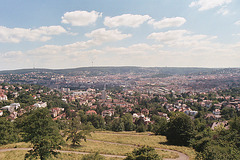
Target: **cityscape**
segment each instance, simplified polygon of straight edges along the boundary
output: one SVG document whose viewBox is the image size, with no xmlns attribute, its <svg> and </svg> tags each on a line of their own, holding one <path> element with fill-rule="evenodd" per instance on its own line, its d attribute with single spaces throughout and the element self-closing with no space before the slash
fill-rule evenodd
<svg viewBox="0 0 240 160">
<path fill-rule="evenodd" d="M 113 0 L 75 0 L 61 1 L 57 0 L 27 1 L 8 1 L 0 0 L 0 160 L 7 160 L 156 160 L 240 160 L 240 154 L 240 36 L 240 0 L 188 0 L 184 1 L 174 0 Z"/>
</svg>

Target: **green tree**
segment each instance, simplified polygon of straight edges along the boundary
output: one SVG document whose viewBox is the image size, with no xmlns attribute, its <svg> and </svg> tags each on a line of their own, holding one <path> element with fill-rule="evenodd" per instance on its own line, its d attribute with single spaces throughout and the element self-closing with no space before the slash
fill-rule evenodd
<svg viewBox="0 0 240 160">
<path fill-rule="evenodd" d="M 34 100 L 32 96 L 26 92 L 21 93 L 16 99 L 16 103 L 17 102 L 27 105 L 31 105 L 35 103 L 37 101 L 35 100 Z"/>
<path fill-rule="evenodd" d="M 124 126 L 124 122 L 120 119 L 122 118 L 117 118 L 119 119 L 114 119 L 112 123 L 112 131 L 118 132 L 123 131 L 125 130 Z"/>
<path fill-rule="evenodd" d="M 229 120 L 229 119 L 234 117 L 235 115 L 236 117 L 236 113 L 235 109 L 226 107 L 227 108 L 224 108 L 221 110 L 221 114 L 224 119 Z"/>
<path fill-rule="evenodd" d="M 137 126 L 136 131 L 137 132 L 146 132 L 147 128 L 144 124 L 141 124 Z"/>
<path fill-rule="evenodd" d="M 105 126 L 104 122 L 105 124 L 105 122 L 102 116 L 93 114 L 94 115 L 88 115 L 87 117 L 87 121 L 92 123 L 93 126 L 97 129 L 103 129 Z"/>
<path fill-rule="evenodd" d="M 15 128 L 13 122 L 8 121 L 5 117 L 1 118 L 0 119 L 0 145 L 2 145 L 15 142 L 18 140 L 17 128 Z"/>
<path fill-rule="evenodd" d="M 236 160 L 240 159 L 240 151 L 235 148 L 231 146 L 227 143 L 226 142 L 223 146 L 221 145 L 214 145 L 212 144 L 206 147 L 203 152 L 199 153 L 196 158 L 198 160 L 221 160 L 219 159 L 228 160 Z"/>
<path fill-rule="evenodd" d="M 190 140 L 193 136 L 193 126 L 194 126 L 192 121 L 190 117 L 183 113 L 179 113 L 172 117 L 171 117 L 168 127 L 167 133 L 166 134 L 168 142 L 172 144 L 181 145 L 185 145 L 185 146 L 189 145 L 190 141 Z"/>
<path fill-rule="evenodd" d="M 165 135 L 167 130 L 167 122 L 166 118 L 162 117 L 154 116 L 154 120 L 155 122 L 153 126 L 153 130 L 152 130 L 155 135 Z"/>
<path fill-rule="evenodd" d="M 68 130 L 66 131 L 67 133 L 67 137 L 66 141 L 71 140 L 73 146 L 78 145 L 80 145 L 82 138 L 85 142 L 87 137 L 92 132 L 94 127 L 92 125 L 88 124 L 87 125 L 81 124 L 80 118 L 77 117 L 70 120 L 69 126 L 70 126 Z"/>
<path fill-rule="evenodd" d="M 133 149 L 135 150 L 131 153 L 128 153 L 126 158 L 123 160 L 162 160 L 162 159 L 156 152 L 154 148 L 148 146 L 144 146 L 142 147 L 137 149 Z"/>
<path fill-rule="evenodd" d="M 147 128 L 144 122 L 144 119 L 143 118 L 139 118 L 136 122 L 136 132 L 145 132 Z"/>
<path fill-rule="evenodd" d="M 133 119 L 131 114 L 129 113 L 127 113 L 121 117 L 123 122 L 124 122 L 125 131 L 133 131 L 135 128 L 135 124 L 133 123 Z"/>
<path fill-rule="evenodd" d="M 62 136 L 60 134 L 57 125 L 52 119 L 50 114 L 49 113 L 48 109 L 44 108 L 45 109 L 37 109 L 31 112 L 28 116 L 24 117 L 22 127 L 23 132 L 24 130 L 23 138 L 25 142 L 29 142 L 33 145 L 33 149 L 29 151 L 28 152 L 25 156 L 25 160 L 26 159 L 40 158 L 41 160 L 45 160 L 53 156 L 52 155 L 56 156 L 59 153 L 54 150 L 62 148 L 60 146 L 63 142 Z"/>
</svg>

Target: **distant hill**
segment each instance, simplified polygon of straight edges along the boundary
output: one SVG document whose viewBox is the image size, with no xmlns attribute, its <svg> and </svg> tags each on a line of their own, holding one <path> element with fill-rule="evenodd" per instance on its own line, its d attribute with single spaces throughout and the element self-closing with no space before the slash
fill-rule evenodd
<svg viewBox="0 0 240 160">
<path fill-rule="evenodd" d="M 210 74 L 225 73 L 229 73 L 236 72 L 240 73 L 240 69 L 238 68 L 202 68 L 182 67 L 139 67 L 129 66 L 125 66 L 123 67 L 83 67 L 79 68 L 61 69 L 44 69 L 40 68 L 32 69 L 9 70 L 4 71 L 0 71 L 0 74 L 23 74 L 33 72 L 44 72 L 60 74 L 73 75 L 81 74 L 83 73 L 87 75 L 88 76 L 96 76 L 110 74 L 110 75 L 119 74 L 131 73 L 135 74 L 148 73 L 155 75 L 154 77 L 161 77 L 162 75 L 167 76 L 175 75 L 176 74 L 181 75 L 202 74 Z"/>
</svg>

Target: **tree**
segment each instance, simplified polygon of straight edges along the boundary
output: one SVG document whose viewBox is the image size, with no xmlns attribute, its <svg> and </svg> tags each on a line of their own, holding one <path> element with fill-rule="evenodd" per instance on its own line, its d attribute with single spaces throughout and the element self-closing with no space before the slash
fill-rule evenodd
<svg viewBox="0 0 240 160">
<path fill-rule="evenodd" d="M 118 132 L 123 131 L 125 130 L 124 126 L 124 122 L 119 118 L 118 119 L 114 119 L 112 123 L 112 131 Z"/>
<path fill-rule="evenodd" d="M 136 128 L 136 132 L 145 132 L 147 128 L 146 127 L 145 122 L 144 124 L 144 119 L 143 118 L 139 118 L 136 122 L 137 127 Z"/>
<path fill-rule="evenodd" d="M 16 131 L 16 127 L 15 129 L 13 122 L 8 121 L 5 117 L 1 118 L 0 119 L 0 145 L 8 144 L 9 143 L 16 142 L 18 139 L 18 135 Z"/>
<path fill-rule="evenodd" d="M 236 114 L 236 113 L 235 109 L 226 107 L 227 108 L 223 108 L 221 111 L 221 114 L 224 119 L 229 120 L 229 119 L 234 117 Z"/>
<path fill-rule="evenodd" d="M 167 133 L 166 134 L 168 142 L 172 144 L 181 145 L 185 145 L 185 146 L 189 145 L 190 140 L 193 136 L 193 123 L 190 117 L 183 113 L 179 113 L 172 117 L 171 117 L 168 127 Z"/>
<path fill-rule="evenodd" d="M 33 146 L 33 149 L 29 151 L 28 152 L 25 156 L 25 159 L 30 158 L 30 159 L 35 158 L 40 158 L 41 160 L 45 160 L 48 158 L 52 157 L 53 154 L 55 156 L 59 153 L 54 150 L 62 148 L 59 146 L 64 143 L 62 137 L 59 132 L 57 125 L 52 119 L 50 114 L 49 113 L 48 109 L 44 108 L 45 109 L 37 109 L 31 112 L 28 116 L 24 117 L 22 126 L 22 130 L 24 131 L 23 136 L 24 141 L 27 142 L 31 142 Z"/>
<path fill-rule="evenodd" d="M 148 146 L 144 146 L 142 147 L 137 149 L 133 149 L 135 150 L 131 153 L 128 153 L 126 158 L 123 160 L 162 160 L 162 159 L 156 152 L 154 148 Z"/>
<path fill-rule="evenodd" d="M 221 159 L 228 160 L 235 160 L 240 159 L 240 153 L 238 149 L 234 147 L 233 147 L 227 143 L 223 144 L 225 145 L 212 144 L 207 146 L 204 150 L 204 151 L 199 154 L 198 155 L 196 158 L 198 160 L 217 160 Z"/>
<path fill-rule="evenodd" d="M 70 120 L 69 127 L 70 125 L 69 130 L 66 131 L 68 136 L 66 140 L 71 140 L 73 146 L 78 145 L 80 145 L 82 138 L 85 142 L 88 134 L 89 136 L 90 134 L 93 130 L 94 127 L 92 125 L 88 124 L 87 125 L 81 124 L 80 118 L 77 117 Z"/>
<path fill-rule="evenodd" d="M 155 134 L 156 135 L 164 135 L 166 134 L 167 126 L 167 121 L 165 117 L 163 117 L 153 116 L 153 118 L 155 122 L 153 126 L 153 131 Z"/>
<path fill-rule="evenodd" d="M 104 122 L 105 124 L 105 122 L 102 116 L 93 114 L 94 115 L 88 115 L 87 117 L 87 121 L 92 123 L 93 126 L 97 129 L 103 129 L 105 126 Z"/>
<path fill-rule="evenodd" d="M 136 131 L 137 132 L 146 132 L 147 129 L 145 125 L 143 124 L 141 124 L 137 126 Z"/>
<path fill-rule="evenodd" d="M 122 120 L 124 123 L 125 131 L 133 131 L 135 128 L 135 124 L 134 126 L 132 115 L 130 113 L 126 113 L 126 114 L 122 116 Z"/>
</svg>

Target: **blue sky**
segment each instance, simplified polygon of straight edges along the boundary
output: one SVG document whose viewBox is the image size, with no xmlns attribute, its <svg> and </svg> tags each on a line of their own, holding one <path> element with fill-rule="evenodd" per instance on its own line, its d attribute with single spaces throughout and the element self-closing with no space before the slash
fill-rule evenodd
<svg viewBox="0 0 240 160">
<path fill-rule="evenodd" d="M 94 66 L 116 66 L 177 67 L 240 67 L 240 0 L 187 0 L 183 1 L 175 0 L 65 0 L 38 1 L 26 0 L 0 0 L 0 70 L 18 69 L 25 68 L 68 68 Z"/>
</svg>

